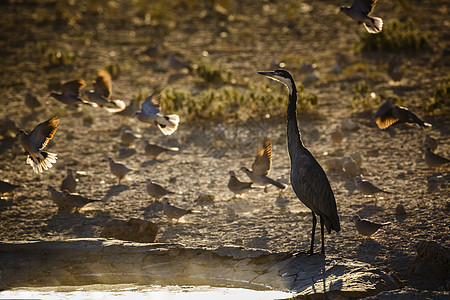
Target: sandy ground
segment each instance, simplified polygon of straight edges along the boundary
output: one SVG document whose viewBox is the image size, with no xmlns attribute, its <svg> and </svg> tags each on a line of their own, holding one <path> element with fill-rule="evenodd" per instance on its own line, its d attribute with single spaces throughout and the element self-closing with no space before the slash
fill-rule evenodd
<svg viewBox="0 0 450 300">
<path fill-rule="evenodd" d="M 126 13 L 114 19 L 81 10 L 79 16 L 59 21 L 54 1 L 22 3 L 11 1 L 2 4 L 0 51 L 1 57 L 0 88 L 2 96 L 1 117 L 7 114 L 27 133 L 36 125 L 54 115 L 60 118 L 59 128 L 47 149 L 58 154 L 58 161 L 53 168 L 38 176 L 26 163 L 19 144 L 8 133 L 2 136 L 0 151 L 0 179 L 23 186 L 10 195 L 3 195 L 0 201 L 0 239 L 4 241 L 35 240 L 58 240 L 83 237 L 97 237 L 106 221 L 113 218 L 144 218 L 160 225 L 157 241 L 207 247 L 229 244 L 280 251 L 308 251 L 312 220 L 310 211 L 297 199 L 290 187 L 281 196 L 275 187 L 254 189 L 237 200 L 227 188 L 228 171 L 251 166 L 257 149 L 265 137 L 269 137 L 273 145 L 272 178 L 289 175 L 284 115 L 263 118 L 256 116 L 240 122 L 223 121 L 227 139 L 223 147 L 214 147 L 212 131 L 218 126 L 216 120 L 200 121 L 182 119 L 179 128 L 172 136 L 163 136 L 156 127 L 140 123 L 135 119 L 122 119 L 98 108 L 70 108 L 49 98 L 49 84 L 57 80 L 62 82 L 82 77 L 89 82 L 95 78 L 97 70 L 112 62 L 121 62 L 121 74 L 114 82 L 114 96 L 127 102 L 142 88 L 186 87 L 194 92 L 209 87 L 193 74 L 182 74 L 168 66 L 167 54 L 178 53 L 187 61 L 193 61 L 208 50 L 208 60 L 220 63 L 232 72 L 238 84 L 246 80 L 265 81 L 255 71 L 271 69 L 271 60 L 298 62 L 287 66 L 299 84 L 303 78 L 299 71 L 300 61 L 316 62 L 321 80 L 306 88 L 319 96 L 319 104 L 314 112 L 298 115 L 303 141 L 326 171 L 336 198 L 342 231 L 325 236 L 327 253 L 369 262 L 382 269 L 395 271 L 408 286 L 438 290 L 447 284 L 445 280 L 422 279 L 411 276 L 411 265 L 416 254 L 415 245 L 421 240 L 434 241 L 449 248 L 449 166 L 436 172 L 425 165 L 422 145 L 426 132 L 439 140 L 437 153 L 450 158 L 450 119 L 447 114 L 424 118 L 434 126 L 428 130 L 402 125 L 390 131 L 380 131 L 372 119 L 374 111 L 354 111 L 349 107 L 355 81 L 344 73 L 325 80 L 335 63 L 336 53 L 346 53 L 354 64 L 364 65 L 363 76 L 375 92 L 400 95 L 405 105 L 422 117 L 421 104 L 432 96 L 433 88 L 449 71 L 448 48 L 448 21 L 443 21 L 448 5 L 447 1 L 414 1 L 409 1 L 411 10 L 407 12 L 394 4 L 379 3 L 376 14 L 388 19 L 398 15 L 412 14 L 421 28 L 432 33 L 433 50 L 404 54 L 404 79 L 395 85 L 386 73 L 386 54 L 362 55 L 353 51 L 360 28 L 348 18 L 339 14 L 336 1 L 316 1 L 312 4 L 303 4 L 292 20 L 278 17 L 276 12 L 287 12 L 287 4 L 278 3 L 230 4 L 228 17 L 211 9 L 194 9 L 191 14 L 182 14 L 168 26 L 139 24 Z M 77 214 L 59 214 L 46 189 L 47 185 L 59 186 L 69 166 L 77 171 L 79 194 L 104 201 L 89 205 Z M 356 190 L 352 178 L 338 171 L 327 170 L 324 163 L 331 157 L 340 157 L 358 152 L 362 158 L 361 170 L 364 178 L 393 193 L 374 197 L 364 197 Z M 146 193 L 145 182 L 148 177 L 177 193 L 169 198 L 174 205 L 199 211 L 183 218 L 175 226 L 163 215 L 161 203 L 153 201 Z M 119 132 L 124 126 L 140 137 L 160 144 L 180 147 L 180 152 L 163 154 L 156 160 L 146 157 L 140 139 L 128 150 L 120 144 Z M 354 214 L 378 222 L 393 222 L 368 240 L 357 234 L 351 218 Z M 54 48 L 76 53 L 74 64 L 52 67 L 48 65 L 46 53 Z M 109 170 L 108 155 L 134 170 L 119 185 Z M 330 141 L 330 134 L 345 117 L 358 124 L 355 130 L 344 130 L 344 141 L 337 146 Z M 45 107 L 34 112 L 25 107 L 23 100 L 27 92 L 35 94 Z M 157 40 L 164 46 L 159 54 L 149 59 L 141 53 Z M 395 208 L 399 203 L 405 206 L 407 215 L 395 216 Z M 206 202 L 195 201 L 200 195 L 214 195 L 214 201 Z M 418 3 L 425 3 L 422 13 L 418 13 Z M 238 172 L 239 178 L 247 180 L 245 174 Z"/>
</svg>

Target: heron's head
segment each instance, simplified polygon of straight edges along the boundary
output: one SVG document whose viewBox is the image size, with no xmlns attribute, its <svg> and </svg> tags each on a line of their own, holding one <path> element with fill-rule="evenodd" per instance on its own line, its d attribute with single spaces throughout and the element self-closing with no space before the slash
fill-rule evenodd
<svg viewBox="0 0 450 300">
<path fill-rule="evenodd" d="M 290 94 L 293 90 L 294 86 L 294 82 L 293 78 L 289 72 L 285 70 L 281 69 L 277 69 L 279 70 L 271 71 L 261 71 L 257 73 L 264 76 L 265 76 L 273 80 L 283 83 L 288 89 Z"/>
</svg>

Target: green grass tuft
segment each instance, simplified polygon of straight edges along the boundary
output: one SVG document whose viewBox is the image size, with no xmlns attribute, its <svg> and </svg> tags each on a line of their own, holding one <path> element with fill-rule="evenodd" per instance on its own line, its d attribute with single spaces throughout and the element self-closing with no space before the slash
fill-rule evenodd
<svg viewBox="0 0 450 300">
<path fill-rule="evenodd" d="M 423 108 L 423 112 L 428 115 L 431 115 L 441 113 L 450 112 L 450 76 L 447 76 L 438 83 L 434 89 L 433 96 L 424 104 Z"/>
</svg>

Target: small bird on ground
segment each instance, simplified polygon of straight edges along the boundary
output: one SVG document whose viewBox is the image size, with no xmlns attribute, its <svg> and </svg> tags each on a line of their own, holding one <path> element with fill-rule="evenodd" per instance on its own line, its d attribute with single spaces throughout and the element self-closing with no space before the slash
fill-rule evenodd
<svg viewBox="0 0 450 300">
<path fill-rule="evenodd" d="M 13 191 L 15 189 L 20 187 L 20 185 L 15 185 L 8 182 L 7 182 L 0 180 L 0 194 L 9 193 Z"/>
<path fill-rule="evenodd" d="M 86 86 L 86 82 L 82 79 L 77 79 L 79 80 L 76 80 L 64 83 L 61 88 L 62 92 L 61 94 L 53 93 L 50 94 L 50 97 L 52 97 L 57 100 L 65 104 L 69 105 L 73 105 L 77 106 L 82 104 L 86 104 L 91 105 L 91 104 L 85 101 L 80 98 L 80 91 Z"/>
<path fill-rule="evenodd" d="M 123 145 L 128 148 L 133 144 L 136 139 L 136 136 L 128 130 L 122 129 L 120 134 L 120 138 Z"/>
<path fill-rule="evenodd" d="M 37 98 L 29 93 L 26 93 L 24 101 L 25 105 L 33 111 L 41 107 L 41 103 L 39 102 Z"/>
<path fill-rule="evenodd" d="M 361 174 L 361 170 L 359 166 L 355 160 L 351 157 L 350 156 L 346 156 L 343 160 L 343 169 L 344 173 L 350 177 L 354 177 L 359 175 Z"/>
<path fill-rule="evenodd" d="M 160 108 L 160 101 L 158 97 L 150 96 L 141 104 L 141 112 L 135 112 L 134 114 L 138 120 L 145 123 L 156 124 L 161 131 L 165 135 L 170 135 L 174 133 L 178 127 L 179 121 L 179 116 L 175 114 L 165 115 L 161 113 Z"/>
<path fill-rule="evenodd" d="M 395 124 L 405 123 L 410 124 L 415 124 L 420 127 L 425 128 L 431 127 L 432 125 L 419 119 L 415 114 L 405 107 L 402 107 L 392 104 L 392 98 L 388 97 L 385 103 L 381 105 L 375 115 L 376 123 L 380 129 L 385 129 Z"/>
<path fill-rule="evenodd" d="M 229 171 L 230 178 L 229 179 L 228 185 L 228 189 L 234 193 L 234 198 L 238 195 L 240 195 L 252 189 L 252 182 L 243 182 L 238 179 L 234 171 Z"/>
<path fill-rule="evenodd" d="M 122 110 L 114 113 L 116 115 L 123 117 L 134 117 L 134 113 L 138 110 L 138 106 L 136 104 L 136 100 L 134 99 L 132 99 L 128 105 Z"/>
<path fill-rule="evenodd" d="M 46 190 L 50 192 L 51 200 L 57 205 L 59 213 L 60 212 L 68 212 L 70 213 L 72 209 L 71 208 L 65 201 L 63 193 L 58 191 L 52 186 L 48 185 Z"/>
<path fill-rule="evenodd" d="M 62 190 L 63 196 L 63 200 L 66 206 L 70 207 L 72 212 L 74 211 L 78 211 L 82 208 L 88 204 L 92 202 L 101 202 L 102 200 L 89 199 L 75 193 L 69 193 L 68 191 L 64 190 L 63 192 Z"/>
<path fill-rule="evenodd" d="M 262 147 L 258 149 L 257 154 L 253 163 L 251 172 L 247 167 L 241 167 L 240 170 L 244 172 L 250 179 L 254 183 L 264 186 L 271 184 L 275 186 L 280 189 L 285 189 L 287 186 L 266 176 L 269 174 L 271 166 L 271 162 L 272 148 L 270 139 L 266 138 L 264 142 Z"/>
<path fill-rule="evenodd" d="M 383 27 L 383 22 L 382 18 L 369 16 L 376 4 L 377 0 L 354 0 L 351 7 L 341 7 L 339 12 L 343 12 L 359 24 L 363 24 L 366 29 L 369 33 L 376 34 L 381 32 Z"/>
<path fill-rule="evenodd" d="M 125 175 L 131 171 L 133 170 L 120 163 L 117 163 L 110 157 L 107 158 L 109 163 L 111 173 L 118 178 L 118 181 L 120 185 L 121 181 L 125 176 Z"/>
<path fill-rule="evenodd" d="M 390 192 L 383 190 L 377 187 L 370 182 L 362 179 L 361 176 L 356 176 L 354 179 L 355 184 L 358 190 L 364 195 L 372 195 L 378 193 L 390 193 Z"/>
<path fill-rule="evenodd" d="M 164 214 L 170 218 L 168 219 L 177 219 L 176 223 L 178 223 L 179 219 L 185 215 L 188 214 L 192 213 L 192 209 L 187 210 L 185 209 L 179 208 L 170 204 L 168 198 L 164 197 L 162 200 Z"/>
<path fill-rule="evenodd" d="M 428 134 L 426 134 L 424 144 L 428 145 L 429 146 L 431 151 L 435 151 L 438 145 L 438 141 L 434 138 L 432 137 Z"/>
<path fill-rule="evenodd" d="M 27 163 L 31 165 L 33 169 L 36 173 L 43 172 L 43 170 L 47 170 L 52 167 L 52 164 L 56 163 L 57 154 L 48 152 L 43 150 L 55 133 L 57 129 L 59 122 L 58 117 L 53 117 L 48 120 L 38 125 L 28 134 L 21 130 L 17 134 L 24 149 L 27 156 Z"/>
<path fill-rule="evenodd" d="M 150 156 L 154 159 L 157 159 L 158 156 L 163 153 L 169 151 L 178 152 L 180 148 L 176 147 L 165 147 L 150 143 L 146 140 L 144 140 L 144 148 L 145 154 Z"/>
<path fill-rule="evenodd" d="M 439 169 L 441 167 L 450 162 L 450 160 L 441 156 L 438 155 L 432 152 L 429 145 L 427 144 L 424 145 L 425 149 L 425 161 L 428 167 L 433 168 Z"/>
<path fill-rule="evenodd" d="M 334 144 L 338 144 L 342 141 L 344 136 L 340 126 L 339 124 L 331 134 L 331 139 Z"/>
<path fill-rule="evenodd" d="M 153 183 L 151 179 L 146 179 L 146 188 L 147 192 L 149 195 L 157 200 L 158 200 L 163 197 L 170 194 L 174 194 L 174 192 L 168 190 L 160 185 L 156 183 Z"/>
<path fill-rule="evenodd" d="M 391 55 L 390 56 L 388 60 L 388 73 L 390 77 L 394 82 L 398 82 L 402 80 L 403 74 L 401 69 L 402 61 L 400 54 L 395 53 Z"/>
<path fill-rule="evenodd" d="M 87 97 L 89 101 L 94 103 L 101 107 L 114 108 L 119 108 L 125 106 L 123 101 L 117 100 L 111 100 L 112 92 L 112 81 L 111 76 L 109 72 L 105 70 L 100 70 L 95 81 L 93 82 L 94 90 L 88 91 L 84 93 Z"/>
<path fill-rule="evenodd" d="M 357 230 L 360 234 L 369 238 L 374 234 L 382 227 L 391 224 L 391 222 L 383 223 L 376 223 L 365 219 L 361 219 L 358 215 L 353 216 L 353 220 L 355 224 Z"/>
<path fill-rule="evenodd" d="M 67 168 L 67 174 L 65 178 L 63 180 L 60 187 L 61 191 L 62 191 L 66 190 L 71 193 L 75 193 L 76 191 L 77 182 L 76 181 L 73 175 L 73 170 L 69 168 Z"/>
</svg>

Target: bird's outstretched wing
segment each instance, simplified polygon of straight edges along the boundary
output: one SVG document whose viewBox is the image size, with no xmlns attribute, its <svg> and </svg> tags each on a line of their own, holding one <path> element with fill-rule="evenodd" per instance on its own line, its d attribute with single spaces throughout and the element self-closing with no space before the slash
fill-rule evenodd
<svg viewBox="0 0 450 300">
<path fill-rule="evenodd" d="M 258 151 L 253 164 L 252 165 L 252 170 L 255 175 L 262 175 L 267 176 L 269 173 L 271 166 L 271 162 L 272 148 L 270 139 L 266 138 L 262 147 L 258 149 Z"/>
<path fill-rule="evenodd" d="M 141 105 L 141 109 L 143 113 L 150 115 L 155 115 L 159 113 L 160 113 L 160 101 L 159 97 L 149 96 Z"/>
<path fill-rule="evenodd" d="M 36 126 L 30 133 L 30 142 L 33 147 L 37 147 L 40 150 L 44 148 L 48 143 L 51 138 L 52 138 L 56 131 L 59 123 L 59 119 L 56 116 Z"/>
<path fill-rule="evenodd" d="M 81 89 L 85 87 L 86 86 L 86 82 L 82 79 L 77 79 L 79 80 L 76 80 L 64 83 L 61 88 L 62 90 L 62 94 L 66 96 L 70 96 L 79 97 Z"/>
<path fill-rule="evenodd" d="M 112 94 L 112 83 L 111 76 L 109 72 L 105 70 L 100 70 L 94 83 L 94 93 L 105 98 L 109 100 Z"/>
<path fill-rule="evenodd" d="M 380 129 L 385 129 L 398 122 L 399 122 L 399 119 L 395 117 L 393 113 L 393 109 L 392 108 L 388 110 L 383 114 L 379 115 L 376 119 L 376 123 Z"/>
<path fill-rule="evenodd" d="M 377 1 L 378 0 L 354 0 L 353 5 L 352 3 L 352 8 L 354 7 L 359 10 L 363 13 L 365 14 L 369 14 L 375 6 Z"/>
</svg>

